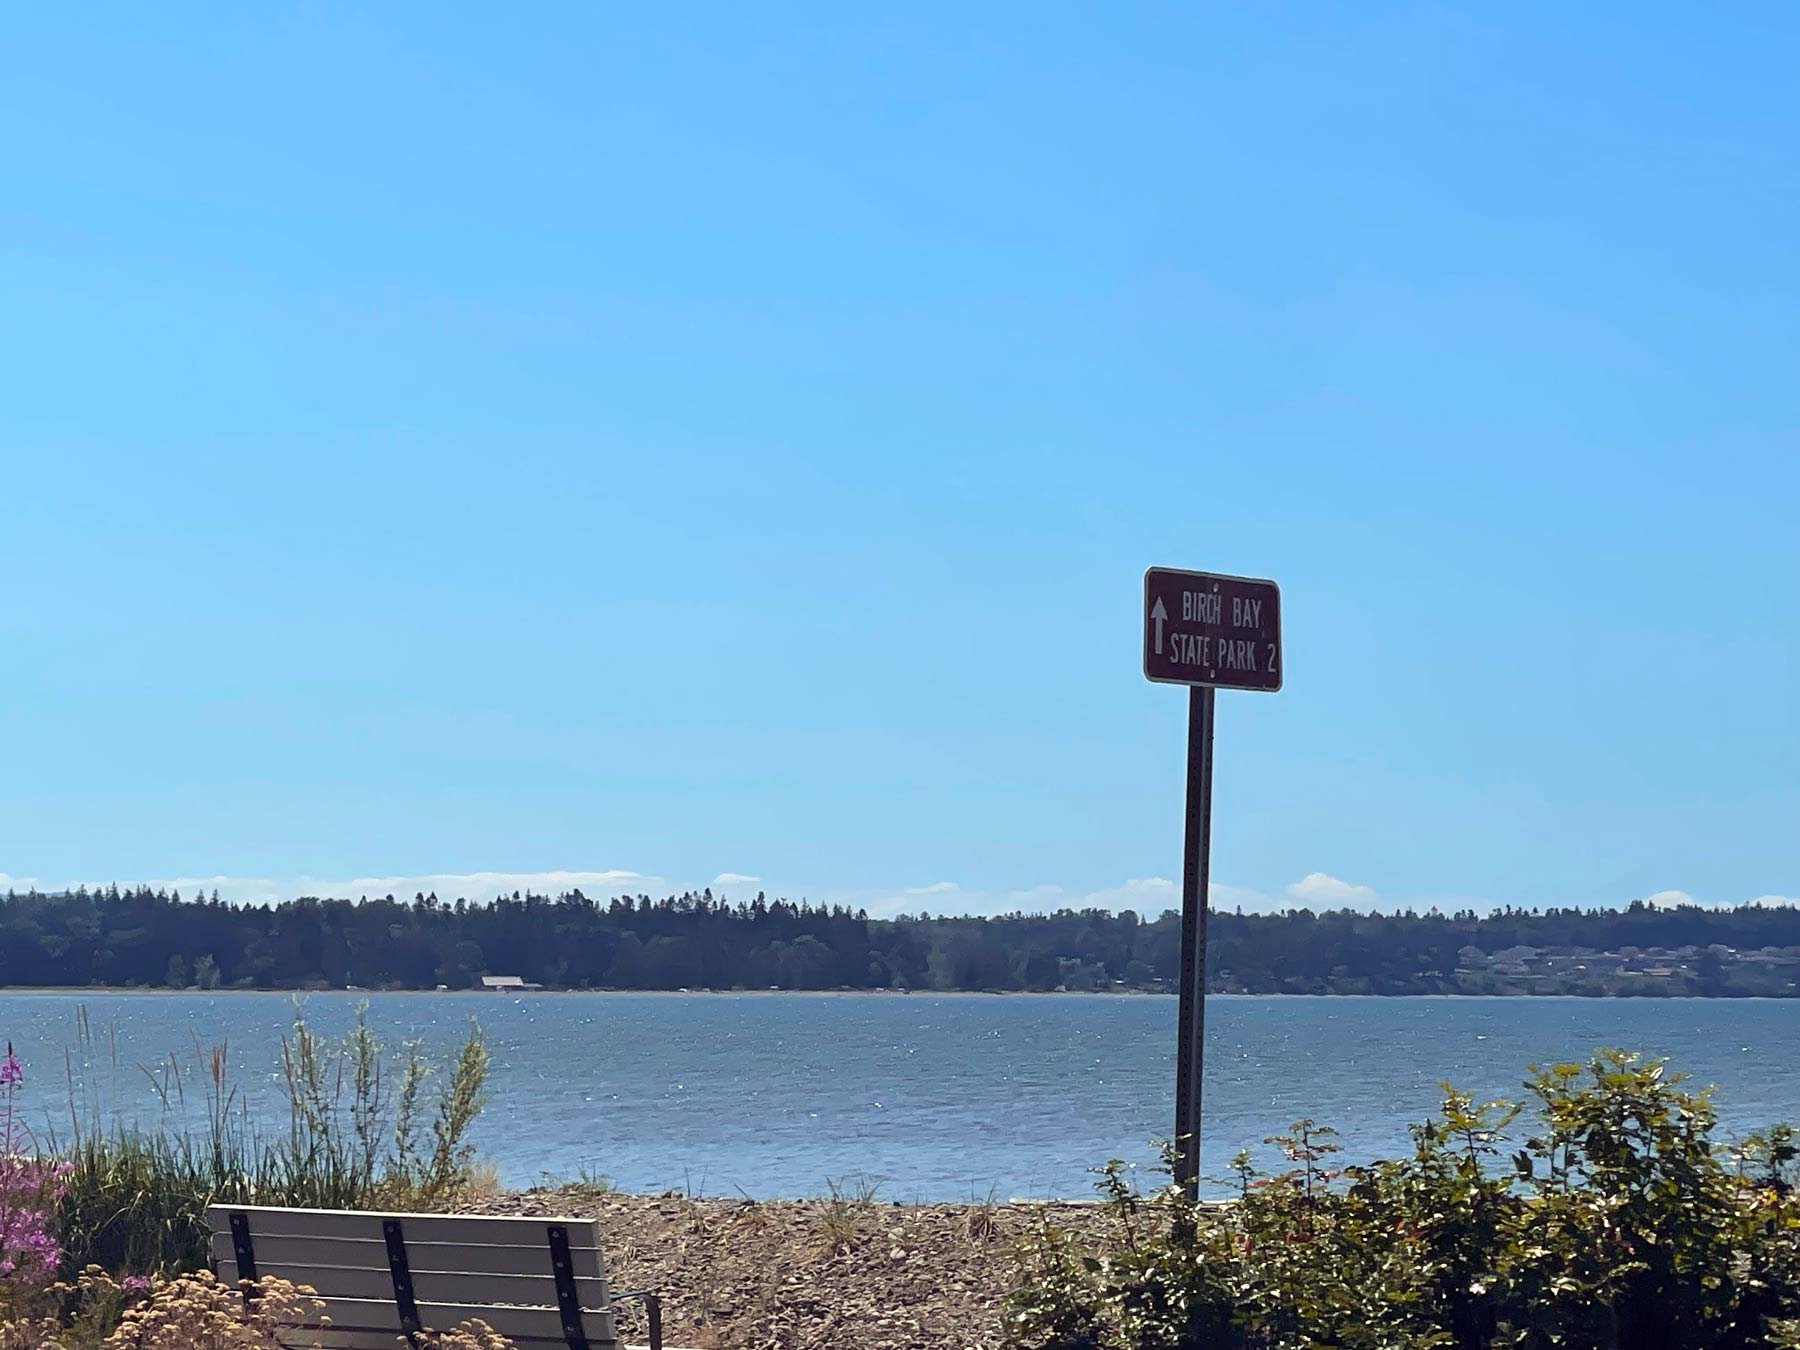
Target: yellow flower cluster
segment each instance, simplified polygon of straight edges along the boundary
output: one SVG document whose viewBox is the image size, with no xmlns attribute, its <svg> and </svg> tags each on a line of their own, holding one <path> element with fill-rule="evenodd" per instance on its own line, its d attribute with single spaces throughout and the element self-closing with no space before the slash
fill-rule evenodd
<svg viewBox="0 0 1800 1350">
<path fill-rule="evenodd" d="M 140 1289 L 115 1280 L 96 1265 L 74 1280 L 46 1292 L 66 1310 L 62 1316 L 16 1310 L 0 1317 L 0 1350 L 308 1350 L 305 1328 L 325 1327 L 329 1321 L 313 1289 L 268 1276 L 258 1280 L 251 1298 L 209 1272 L 183 1275 Z M 417 1341 L 418 1350 L 516 1350 L 513 1343 L 477 1319 L 442 1333 L 428 1333 Z"/>
<path fill-rule="evenodd" d="M 256 1282 L 256 1296 L 247 1298 L 208 1271 L 174 1278 L 157 1286 L 144 1301 L 126 1309 L 103 1345 L 113 1350 L 285 1350 L 279 1333 L 299 1326 L 323 1324 L 323 1306 L 310 1289 L 267 1276 Z"/>
</svg>

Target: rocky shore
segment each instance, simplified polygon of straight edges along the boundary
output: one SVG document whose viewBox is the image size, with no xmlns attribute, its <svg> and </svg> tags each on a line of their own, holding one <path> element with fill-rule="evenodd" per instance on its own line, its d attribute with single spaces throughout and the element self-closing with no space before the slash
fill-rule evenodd
<svg viewBox="0 0 1800 1350">
<path fill-rule="evenodd" d="M 669 1345 L 705 1350 L 988 1350 L 1001 1344 L 1001 1308 L 1012 1278 L 1017 1240 L 1046 1220 L 1073 1232 L 1095 1229 L 1106 1219 L 1092 1204 L 1042 1203 L 899 1205 L 859 1196 L 783 1201 L 631 1195 L 574 1185 L 514 1193 L 481 1203 L 482 1212 L 598 1219 L 615 1288 L 657 1287 L 663 1294 L 665 1338 Z M 633 1311 L 622 1322 L 625 1339 L 642 1341 L 642 1316 Z"/>
</svg>

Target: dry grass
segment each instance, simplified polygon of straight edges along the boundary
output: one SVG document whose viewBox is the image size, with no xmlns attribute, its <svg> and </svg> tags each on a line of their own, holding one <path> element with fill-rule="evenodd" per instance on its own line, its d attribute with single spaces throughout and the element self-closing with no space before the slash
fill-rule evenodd
<svg viewBox="0 0 1800 1350">
<path fill-rule="evenodd" d="M 855 1177 L 844 1183 L 828 1178 L 826 1184 L 828 1193 L 818 1220 L 826 1251 L 838 1255 L 848 1254 L 867 1233 L 871 1226 L 879 1186 L 865 1177 Z"/>
<path fill-rule="evenodd" d="M 998 1209 L 999 1205 L 996 1191 L 991 1188 L 985 1198 L 971 1203 L 967 1212 L 966 1231 L 971 1239 L 978 1242 L 992 1242 L 999 1237 Z"/>
</svg>

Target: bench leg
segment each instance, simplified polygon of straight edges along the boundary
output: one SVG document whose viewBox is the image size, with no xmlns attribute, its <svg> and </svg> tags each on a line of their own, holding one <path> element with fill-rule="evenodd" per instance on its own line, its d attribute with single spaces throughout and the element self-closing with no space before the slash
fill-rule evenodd
<svg viewBox="0 0 1800 1350">
<path fill-rule="evenodd" d="M 645 1306 L 647 1326 L 650 1350 L 663 1350 L 661 1303 L 660 1294 L 654 1290 L 612 1291 L 611 1300 L 615 1303 L 625 1299 L 641 1299 Z"/>
</svg>

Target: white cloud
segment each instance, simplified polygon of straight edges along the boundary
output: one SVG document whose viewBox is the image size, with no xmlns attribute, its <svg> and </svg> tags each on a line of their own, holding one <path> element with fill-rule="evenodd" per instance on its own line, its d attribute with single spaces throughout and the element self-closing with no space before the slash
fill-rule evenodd
<svg viewBox="0 0 1800 1350">
<path fill-rule="evenodd" d="M 899 890 L 829 893 L 815 898 L 867 910 L 871 917 L 885 918 L 928 911 L 934 914 L 996 915 L 1015 912 L 1041 913 L 1065 909 L 1133 910 L 1145 918 L 1155 918 L 1166 910 L 1179 909 L 1181 901 L 1180 883 L 1165 876 L 1129 878 L 1115 885 L 1082 891 L 1051 883 L 991 892 L 968 889 L 956 883 L 942 882 Z M 1258 890 L 1215 882 L 1208 887 L 1213 908 L 1268 912 L 1284 906 Z M 930 897 L 937 897 L 936 903 L 921 903 Z"/>
<path fill-rule="evenodd" d="M 1319 905 L 1365 907 L 1373 904 L 1377 898 L 1375 890 L 1367 885 L 1352 884 L 1323 872 L 1312 872 L 1286 887 L 1286 895 L 1308 906 Z"/>
<path fill-rule="evenodd" d="M 517 890 L 552 895 L 578 889 L 596 899 L 638 892 L 658 896 L 709 884 L 626 868 L 576 870 L 492 871 L 327 878 L 310 877 L 266 878 L 219 875 L 151 878 L 142 883 L 191 898 L 217 891 L 223 900 L 236 903 L 271 903 L 306 895 L 351 898 L 391 894 L 406 900 L 418 893 L 435 893 L 443 902 L 461 898 L 480 903 Z M 746 898 L 750 887 L 791 899 L 861 908 L 878 919 L 928 910 L 935 914 L 997 915 L 1012 912 L 1040 913 L 1063 909 L 1133 910 L 1148 919 L 1180 906 L 1180 882 L 1164 876 L 1131 877 L 1112 885 L 1083 890 L 1051 882 L 985 892 L 948 879 L 910 887 L 854 890 L 810 889 L 741 872 L 721 871 L 709 882 L 714 889 L 731 888 L 731 899 Z M 1269 914 L 1293 906 L 1394 910 L 1407 907 L 1486 908 L 1487 900 L 1437 896 L 1380 900 L 1373 888 L 1314 871 L 1275 894 L 1219 881 L 1210 883 L 1209 898 L 1214 910 Z M 0 891 L 51 891 L 107 885 L 113 878 L 73 880 L 0 872 Z M 1698 899 L 1685 890 L 1669 888 L 1643 898 L 1662 907 L 1690 903 L 1722 908 L 1730 902 Z M 1800 906 L 1800 897 L 1767 893 L 1748 903 Z M 138 878 L 118 878 L 119 885 L 140 884 Z"/>
<path fill-rule="evenodd" d="M 1217 882 L 1209 882 L 1208 891 L 1209 904 L 1215 910 L 1234 910 L 1240 908 L 1249 912 L 1271 912 L 1279 910 L 1282 906 L 1266 894 L 1252 888 L 1239 887 Z"/>
<path fill-rule="evenodd" d="M 1737 902 L 1698 897 L 1684 890 L 1672 888 L 1659 891 L 1643 897 L 1644 901 L 1662 907 L 1671 907 L 1681 905 L 1690 905 L 1713 909 L 1729 909 Z M 1797 903 L 1794 898 L 1771 894 L 1759 896 L 1745 903 L 1768 905 L 1792 905 Z"/>
<path fill-rule="evenodd" d="M 1713 909 L 1727 909 L 1742 904 L 1769 906 L 1800 906 L 1800 897 L 1769 893 L 1756 896 L 1743 902 L 1700 897 L 1680 888 L 1669 888 L 1641 897 L 1644 902 L 1663 907 L 1690 905 Z"/>
<path fill-rule="evenodd" d="M 454 874 L 413 874 L 332 879 L 305 876 L 281 879 L 225 876 L 130 879 L 117 883 L 178 891 L 187 899 L 217 890 L 222 900 L 235 903 L 271 903 L 308 895 L 332 898 L 391 895 L 409 900 L 417 893 L 434 893 L 442 900 L 486 901 L 517 890 L 551 895 L 578 889 L 592 896 L 604 896 L 625 889 L 655 893 L 668 889 L 665 879 L 626 869 L 597 870 L 489 871 Z M 91 888 L 106 885 L 109 881 L 70 881 L 51 884 L 35 878 L 12 878 L 0 873 L 0 888 L 61 890 L 85 884 Z"/>
<path fill-rule="evenodd" d="M 484 872 L 359 878 L 347 881 L 307 881 L 315 890 L 298 892 L 337 896 L 384 895 L 409 897 L 418 892 L 435 893 L 442 899 L 488 900 L 496 895 L 528 890 L 543 894 L 556 894 L 577 889 L 600 894 L 627 886 L 638 889 L 663 887 L 663 879 L 624 869 L 589 870 L 558 870 L 535 872 Z"/>
<path fill-rule="evenodd" d="M 897 889 L 816 892 L 807 897 L 819 903 L 842 904 L 854 909 L 864 909 L 872 918 L 889 918 L 904 914 L 927 912 L 938 914 L 969 915 L 1003 913 L 1021 906 L 1006 902 L 999 896 L 964 890 L 958 882 L 943 880 L 927 884 Z M 799 899 L 807 893 L 802 891 L 786 893 L 792 898 Z"/>
<path fill-rule="evenodd" d="M 1145 878 L 1131 878 L 1118 885 L 1088 892 L 1068 901 L 1067 907 L 1077 909 L 1095 908 L 1113 910 L 1132 909 L 1141 913 L 1159 914 L 1163 909 L 1180 906 L 1180 886 L 1168 878 L 1153 876 Z"/>
<path fill-rule="evenodd" d="M 273 903 L 306 895 L 334 898 L 393 895 L 405 901 L 419 893 L 436 894 L 442 902 L 462 898 L 479 903 L 517 891 L 552 895 L 578 889 L 596 899 L 627 892 L 658 896 L 701 884 L 625 869 L 496 871 L 327 878 L 264 878 L 216 875 L 148 879 L 141 883 L 192 898 L 217 892 L 229 903 Z M 877 919 L 927 910 L 935 914 L 995 915 L 1012 912 L 1040 913 L 1063 909 L 1134 910 L 1148 919 L 1180 906 L 1180 883 L 1162 876 L 1129 878 L 1115 885 L 1083 891 L 1052 883 L 992 892 L 973 890 L 949 879 L 901 889 L 832 891 L 770 885 L 753 874 L 723 871 L 709 882 L 716 889 L 758 887 L 784 897 L 862 908 Z M 1260 891 L 1213 881 L 1209 893 L 1213 908 L 1268 912 L 1283 906 Z M 0 894 L 7 889 L 60 891 L 84 884 L 91 889 L 108 881 L 54 881 L 0 873 Z"/>
</svg>

